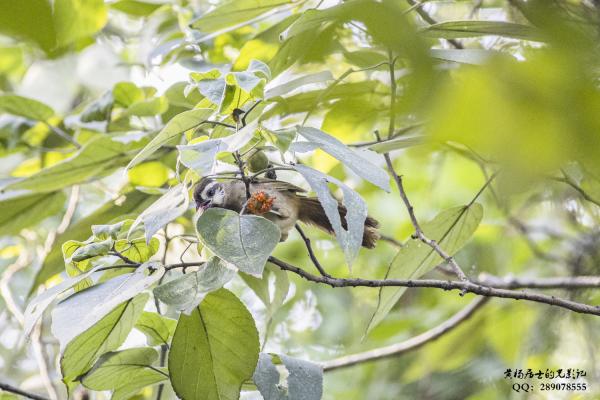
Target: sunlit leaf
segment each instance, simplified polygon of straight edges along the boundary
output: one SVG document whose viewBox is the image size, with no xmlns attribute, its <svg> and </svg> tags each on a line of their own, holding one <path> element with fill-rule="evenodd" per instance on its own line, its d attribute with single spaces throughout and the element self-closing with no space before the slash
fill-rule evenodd
<svg viewBox="0 0 600 400">
<path fill-rule="evenodd" d="M 135 328 L 145 334 L 149 345 L 156 346 L 165 344 L 165 345 L 169 344 L 169 341 L 174 332 L 177 321 L 152 312 L 148 312 L 144 311 L 140 316 L 135 324 Z"/>
<path fill-rule="evenodd" d="M 180 135 L 182 135 L 184 132 L 197 126 L 208 119 L 215 110 L 209 109 L 193 109 L 179 114 L 170 120 L 167 124 L 152 140 L 143 150 L 139 152 L 129 164 L 127 168 L 129 169 L 145 160 L 163 145 Z"/>
<path fill-rule="evenodd" d="M 63 381 L 67 383 L 77 380 L 79 376 L 88 371 L 92 366 L 95 360 L 104 353 L 118 349 L 128 336 L 149 297 L 147 294 L 142 294 L 118 305 L 86 330 L 75 335 L 64 336 L 55 329 L 55 324 L 59 323 L 54 321 L 56 310 L 53 314 L 52 332 L 59 340 L 63 350 L 60 362 Z"/>
<path fill-rule="evenodd" d="M 189 315 L 181 314 L 171 345 L 168 364 L 172 386 L 179 397 L 188 400 L 238 400 L 243 382 L 251 378 L 257 364 L 259 352 L 259 340 L 252 316 L 237 297 L 224 288 L 207 295 L 200 305 Z"/>
<path fill-rule="evenodd" d="M 203 32 L 214 32 L 232 26 L 237 26 L 248 21 L 277 7 L 292 3 L 291 1 L 281 0 L 229 0 L 222 3 L 216 8 L 200 17 L 191 24 L 192 28 L 197 29 Z"/>
<path fill-rule="evenodd" d="M 61 211 L 65 203 L 66 199 L 64 192 L 59 191 L 41 194 L 18 197 L 9 197 L 0 201 L 0 235 L 16 234 L 22 229 L 33 226 L 48 217 L 56 214 Z"/>
</svg>

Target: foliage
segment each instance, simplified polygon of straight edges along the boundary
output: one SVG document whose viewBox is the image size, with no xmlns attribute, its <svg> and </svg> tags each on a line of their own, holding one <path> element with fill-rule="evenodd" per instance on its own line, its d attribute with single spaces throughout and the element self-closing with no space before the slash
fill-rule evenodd
<svg viewBox="0 0 600 400">
<path fill-rule="evenodd" d="M 84 390 L 94 398 L 131 399 L 238 399 L 242 394 L 277 399 L 507 398 L 511 389 L 502 376 L 505 368 L 584 368 L 591 377 L 599 365 L 583 355 L 598 345 L 588 336 L 600 327 L 596 317 L 541 312 L 546 305 L 500 300 L 438 341 L 402 358 L 357 366 L 342 372 L 323 371 L 324 360 L 385 346 L 418 334 L 450 316 L 465 303 L 462 297 L 432 289 L 407 290 L 408 286 L 329 288 L 291 276 L 307 271 L 327 283 L 328 277 L 417 280 L 423 277 L 445 279 L 444 265 L 456 260 L 470 277 L 522 275 L 532 277 L 598 275 L 600 201 L 599 50 L 600 4 L 581 0 L 390 1 L 180 0 L 0 0 L 0 244 L 0 320 L 8 333 L 0 333 L 0 359 L 8 377 L 18 383 L 35 374 L 55 385 L 31 387 L 59 399 Z M 193 206 L 192 188 L 203 177 L 248 182 L 272 176 L 301 187 L 319 201 L 331 226 L 332 236 L 311 227 L 287 238 L 264 214 L 273 203 L 248 203 L 241 212 L 214 207 L 199 213 Z M 36 371 L 19 370 L 21 350 L 9 351 L 14 332 L 23 332 L 34 341 L 50 340 L 36 360 L 57 359 Z M 370 215 L 379 220 L 382 238 L 374 250 L 361 249 L 365 222 Z M 595 291 L 570 292 L 570 300 L 598 304 Z M 298 267 L 285 270 L 272 263 L 274 256 Z M 598 387 L 581 396 L 598 396 Z"/>
</svg>

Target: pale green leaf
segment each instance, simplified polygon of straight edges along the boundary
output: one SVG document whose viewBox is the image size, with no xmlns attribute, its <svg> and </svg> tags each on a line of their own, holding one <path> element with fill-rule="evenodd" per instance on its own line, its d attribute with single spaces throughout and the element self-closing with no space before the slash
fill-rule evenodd
<svg viewBox="0 0 600 400">
<path fill-rule="evenodd" d="M 132 298 L 151 286 L 161 278 L 165 270 L 160 268 L 149 274 L 149 264 L 144 264 L 136 269 L 133 273 L 124 274 L 79 292 L 69 297 L 57 305 L 52 312 L 52 332 L 59 341 L 62 349 L 77 336 L 95 325 L 118 305 Z"/>
<path fill-rule="evenodd" d="M 366 204 L 360 195 L 342 182 L 321 172 L 301 164 L 293 166 L 306 180 L 315 192 L 336 235 L 338 242 L 344 253 L 347 263 L 350 266 L 358 254 L 363 241 L 364 226 L 367 215 L 367 208 Z M 328 187 L 328 183 L 333 183 L 342 189 L 343 195 L 343 203 L 348 211 L 343 222 L 339 211 L 339 201 L 333 197 Z"/>
<path fill-rule="evenodd" d="M 150 346 L 167 345 L 169 344 L 169 340 L 173 334 L 177 323 L 177 321 L 152 312 L 148 312 L 144 311 L 140 316 L 135 325 L 135 328 L 140 331 L 145 335 Z"/>
<path fill-rule="evenodd" d="M 128 336 L 149 297 L 146 293 L 126 301 L 119 305 L 87 329 L 63 344 L 64 349 L 60 361 L 62 376 L 65 383 L 73 382 L 81 375 L 91 368 L 95 360 L 104 353 L 118 349 Z M 62 337 L 55 332 L 54 312 L 53 314 L 53 333 L 62 342 Z"/>
<path fill-rule="evenodd" d="M 6 188 L 13 190 L 30 190 L 36 192 L 49 192 L 92 179 L 98 179 L 108 171 L 113 170 L 127 161 L 130 157 L 124 149 L 123 143 L 106 136 L 99 136 L 89 141 L 80 151 L 73 156 L 63 161 L 42 170 L 35 174 L 11 184 Z"/>
<path fill-rule="evenodd" d="M 483 215 L 483 207 L 477 203 L 467 206 L 457 207 L 443 211 L 432 220 L 421 226 L 426 236 L 431 239 L 436 241 L 445 252 L 451 256 L 455 254 L 467 243 L 478 227 Z M 389 268 L 386 279 L 416 279 L 428 272 L 444 260 L 429 246 L 415 239 L 408 242 L 398 251 Z M 383 320 L 404 293 L 406 291 L 406 287 L 385 287 L 380 289 L 377 308 L 370 321 L 367 332 L 371 330 Z"/>
<path fill-rule="evenodd" d="M 198 271 L 187 273 L 177 278 L 163 284 L 157 287 L 153 291 L 156 297 L 162 302 L 188 314 L 200 303 L 207 294 L 222 287 L 235 276 L 235 271 L 226 267 L 223 261 L 214 256 Z"/>
<path fill-rule="evenodd" d="M 0 111 L 16 115 L 35 120 L 45 121 L 54 115 L 54 110 L 43 103 L 36 100 L 12 94 L 4 94 L 0 96 Z"/>
<path fill-rule="evenodd" d="M 234 211 L 220 208 L 211 208 L 203 212 L 197 222 L 197 229 L 200 238 L 204 245 L 222 259 L 234 265 L 244 272 L 261 277 L 265 263 L 280 239 L 281 234 L 278 227 L 273 223 L 265 218 L 253 215 L 240 215 Z"/>
<path fill-rule="evenodd" d="M 163 145 L 190 129 L 194 128 L 204 122 L 213 114 L 214 110 L 210 109 L 193 109 L 179 114 L 172 118 L 167 124 L 152 140 L 143 150 L 139 152 L 129 164 L 127 168 L 131 168 L 136 165 L 145 160 Z"/>
<path fill-rule="evenodd" d="M 341 162 L 359 176 L 388 192 L 390 191 L 389 178 L 388 174 L 380 167 L 374 164 L 362 154 L 353 150 L 334 137 L 314 128 L 306 127 L 298 127 L 298 133 L 310 142 L 315 144 Z M 383 159 L 380 163 L 383 164 Z"/>
<path fill-rule="evenodd" d="M 531 26 L 502 21 L 487 21 L 467 20 L 465 21 L 449 21 L 435 24 L 423 29 L 423 33 L 431 37 L 437 37 L 447 39 L 474 37 L 488 35 L 496 35 L 526 40 L 541 41 L 541 34 L 537 29 Z"/>
<path fill-rule="evenodd" d="M 277 7 L 292 3 L 291 1 L 281 0 L 230 0 L 220 4 L 218 7 L 200 17 L 191 24 L 191 27 L 206 33 L 213 32 L 232 26 L 236 26 L 243 23 L 251 20 Z"/>
<path fill-rule="evenodd" d="M 261 394 L 265 400 L 321 400 L 323 392 L 323 371 L 322 367 L 314 363 L 283 355 L 274 356 L 264 353 L 260 353 L 258 365 L 253 377 L 253 379 Z"/>
<path fill-rule="evenodd" d="M 110 390 L 113 394 L 110 400 L 126 400 L 142 389 L 168 379 L 168 374 L 161 369 L 151 366 L 158 358 L 158 352 L 151 348 L 132 348 L 121 351 L 107 353 L 103 355 L 89 372 L 85 375 L 81 381 L 84 386 L 90 389 L 98 391 Z"/>
</svg>

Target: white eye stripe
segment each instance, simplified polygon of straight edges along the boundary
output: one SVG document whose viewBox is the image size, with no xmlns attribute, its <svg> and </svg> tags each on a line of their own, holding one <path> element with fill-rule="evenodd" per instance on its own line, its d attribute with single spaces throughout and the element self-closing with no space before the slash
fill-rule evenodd
<svg viewBox="0 0 600 400">
<path fill-rule="evenodd" d="M 217 182 L 212 182 L 206 186 L 202 193 L 202 198 L 207 199 L 213 197 L 216 191 L 215 188 L 218 184 Z M 212 195 L 209 195 L 209 191 L 210 193 L 212 189 Z"/>
</svg>

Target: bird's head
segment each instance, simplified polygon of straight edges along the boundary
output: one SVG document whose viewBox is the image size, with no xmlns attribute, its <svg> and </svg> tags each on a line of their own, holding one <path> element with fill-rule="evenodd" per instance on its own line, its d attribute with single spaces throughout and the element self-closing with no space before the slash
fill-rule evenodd
<svg viewBox="0 0 600 400">
<path fill-rule="evenodd" d="M 223 207 L 225 198 L 224 184 L 208 178 L 202 178 L 196 186 L 194 190 L 194 199 L 196 206 L 196 210 L 205 210 L 212 207 Z"/>
</svg>

